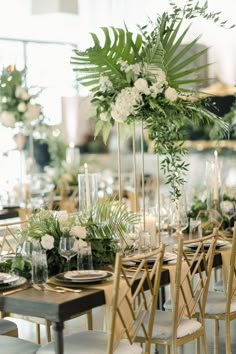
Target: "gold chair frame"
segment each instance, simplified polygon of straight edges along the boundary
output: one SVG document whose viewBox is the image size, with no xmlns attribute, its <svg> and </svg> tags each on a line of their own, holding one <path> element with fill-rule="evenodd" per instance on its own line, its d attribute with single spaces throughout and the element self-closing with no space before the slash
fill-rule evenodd
<svg viewBox="0 0 236 354">
<path fill-rule="evenodd" d="M 232 242 L 232 247 L 230 259 L 230 266 L 228 275 L 226 292 L 225 294 L 219 293 L 215 294 L 216 297 L 222 298 L 222 296 L 225 296 L 225 313 L 215 313 L 213 314 L 205 312 L 205 318 L 208 319 L 214 320 L 214 354 L 219 354 L 219 320 L 225 321 L 225 327 L 226 335 L 225 342 L 226 354 L 231 354 L 231 345 L 230 322 L 236 319 L 236 311 L 231 311 L 231 306 L 232 302 L 235 298 L 236 292 L 236 221 L 234 224 L 234 228 Z M 210 297 L 207 298 L 207 304 L 210 304 Z"/>
<path fill-rule="evenodd" d="M 204 313 L 207 294 L 209 286 L 213 260 L 218 235 L 218 231 L 216 229 L 212 235 L 211 235 L 194 240 L 198 245 L 191 257 L 186 247 L 194 241 L 192 240 L 184 241 L 182 237 L 179 235 L 178 244 L 178 253 L 177 257 L 175 281 L 173 288 L 173 297 L 172 302 L 173 306 L 171 316 L 172 320 L 170 324 L 171 328 L 171 335 L 164 339 L 160 338 L 155 335 L 155 329 L 161 325 L 158 321 L 158 316 L 160 316 L 160 312 L 164 313 L 166 311 L 160 311 L 154 310 L 150 315 L 154 319 L 153 335 L 150 342 L 157 346 L 160 345 L 165 345 L 165 350 L 166 354 L 177 354 L 177 347 L 181 346 L 188 342 L 192 341 L 196 339 L 196 352 L 200 354 L 200 336 L 203 340 L 204 353 L 208 354 L 208 348 L 206 338 L 204 319 Z M 179 337 L 177 335 L 179 326 L 184 319 L 192 320 L 196 315 L 197 308 L 199 311 L 197 319 L 200 324 L 199 329 L 190 334 Z M 145 339 L 139 335 L 135 340 L 142 343 Z M 204 247 L 204 242 L 210 242 L 209 248 L 205 251 Z"/>
</svg>

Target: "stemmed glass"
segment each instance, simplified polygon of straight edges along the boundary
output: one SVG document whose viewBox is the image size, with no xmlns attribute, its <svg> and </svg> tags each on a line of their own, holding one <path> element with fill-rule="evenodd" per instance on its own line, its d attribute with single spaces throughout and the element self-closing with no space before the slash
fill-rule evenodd
<svg viewBox="0 0 236 354">
<path fill-rule="evenodd" d="M 186 210 L 185 206 L 181 205 L 178 201 L 174 203 L 171 213 L 170 220 L 170 227 L 175 230 L 176 235 L 181 234 L 188 226 L 188 219 Z"/>
<path fill-rule="evenodd" d="M 77 253 L 77 251 L 75 245 L 75 241 L 74 237 L 68 237 L 64 236 L 60 238 L 59 247 L 59 252 L 62 257 L 66 258 L 67 262 L 67 269 L 69 272 L 69 267 L 71 258 L 75 256 Z"/>
</svg>

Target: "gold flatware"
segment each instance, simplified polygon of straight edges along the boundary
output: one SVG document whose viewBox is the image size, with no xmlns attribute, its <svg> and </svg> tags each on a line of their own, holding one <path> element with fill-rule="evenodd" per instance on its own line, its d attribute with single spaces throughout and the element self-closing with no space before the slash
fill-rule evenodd
<svg viewBox="0 0 236 354">
<path fill-rule="evenodd" d="M 46 290 L 60 293 L 64 293 L 66 291 L 62 289 L 57 289 L 45 283 L 43 284 L 32 284 L 32 287 L 37 290 L 43 291 Z"/>
<path fill-rule="evenodd" d="M 67 292 L 79 293 L 83 291 L 81 289 L 77 289 L 69 288 L 61 286 L 56 286 L 55 289 L 63 290 Z"/>
<path fill-rule="evenodd" d="M 3 296 L 10 295 L 24 290 L 28 288 L 25 287 L 21 288 L 23 287 L 19 288 L 18 288 L 8 291 L 2 293 Z"/>
<path fill-rule="evenodd" d="M 44 289 L 50 291 L 60 293 L 65 293 L 65 290 L 61 289 L 57 289 L 53 287 L 48 285 L 49 284 L 44 284 Z"/>
</svg>

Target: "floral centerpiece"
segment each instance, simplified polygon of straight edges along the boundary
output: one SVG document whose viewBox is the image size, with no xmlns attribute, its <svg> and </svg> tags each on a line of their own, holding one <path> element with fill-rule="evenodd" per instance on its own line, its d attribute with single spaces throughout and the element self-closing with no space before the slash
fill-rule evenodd
<svg viewBox="0 0 236 354">
<path fill-rule="evenodd" d="M 3 70 L 0 77 L 0 123 L 6 127 L 15 128 L 13 127 L 19 126 L 30 127 L 30 125 L 43 118 L 41 115 L 41 109 L 40 105 L 32 103 L 34 96 L 30 95 L 27 89 L 23 83 L 24 71 L 20 71 L 11 66 L 9 66 Z"/>
<path fill-rule="evenodd" d="M 85 243 L 90 243 L 92 250 L 94 268 L 97 270 L 114 264 L 116 251 L 124 250 L 130 247 L 126 241 L 126 232 L 130 226 L 139 223 L 139 217 L 135 214 L 127 210 L 126 205 L 118 203 L 114 201 L 105 201 L 95 204 L 87 215 L 69 214 L 65 211 L 57 211 L 42 209 L 35 210 L 28 220 L 27 227 L 19 232 L 18 238 L 21 240 L 17 251 L 17 257 L 13 260 L 12 258 L 0 264 L 0 271 L 8 271 L 12 270 L 29 279 L 31 278 L 30 254 L 35 249 L 40 249 L 47 254 L 48 269 L 49 277 L 67 270 L 66 260 L 61 256 L 59 248 L 60 237 L 74 237 L 74 247 L 77 252 Z M 70 269 L 77 269 L 77 258 L 75 255 L 70 262 Z"/>
<path fill-rule="evenodd" d="M 185 122 L 189 121 L 194 124 L 210 124 L 224 134 L 227 130 L 227 125 L 221 118 L 207 110 L 196 90 L 187 88 L 186 86 L 202 83 L 207 79 L 196 78 L 197 74 L 209 65 L 195 66 L 194 62 L 206 52 L 206 49 L 193 55 L 189 53 L 199 38 L 180 48 L 190 28 L 182 29 L 183 22 L 201 16 L 222 26 L 226 26 L 226 21 L 221 21 L 218 13 L 209 12 L 207 2 L 200 6 L 199 1 L 187 0 L 185 5 L 182 9 L 170 1 L 172 10 L 157 16 L 157 20 L 139 28 L 140 33 L 136 35 L 132 33 L 127 29 L 102 27 L 105 38 L 103 44 L 96 34 L 92 33 L 94 46 L 83 51 L 75 50 L 71 61 L 79 75 L 79 79 L 82 84 L 91 88 L 93 95 L 92 102 L 96 107 L 98 121 L 96 126 L 95 137 L 101 131 L 106 142 L 113 124 L 130 124 L 135 121 L 141 121 L 148 132 L 150 139 L 154 141 L 155 153 L 164 155 L 161 166 L 171 187 L 171 194 L 174 200 L 180 196 L 180 187 L 184 182 L 184 178 L 188 165 L 183 158 L 187 151 L 183 145 Z"/>
</svg>

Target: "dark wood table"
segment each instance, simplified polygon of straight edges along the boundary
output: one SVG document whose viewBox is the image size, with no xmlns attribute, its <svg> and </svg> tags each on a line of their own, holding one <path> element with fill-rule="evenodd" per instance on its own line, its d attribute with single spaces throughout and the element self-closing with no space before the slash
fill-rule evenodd
<svg viewBox="0 0 236 354">
<path fill-rule="evenodd" d="M 0 311 L 44 318 L 51 321 L 53 326 L 55 342 L 55 354 L 63 354 L 64 352 L 63 334 L 64 322 L 74 316 L 91 309 L 105 304 L 105 297 L 103 289 L 84 288 L 80 294 L 67 292 L 63 293 L 57 293 L 49 291 L 40 291 L 33 288 L 28 288 L 24 290 L 10 295 L 4 296 L 0 294 Z M 162 289 L 170 283 L 169 271 L 168 271 L 163 264 L 163 270 L 161 276 L 161 283 Z M 220 253 L 216 253 L 213 266 L 216 267 L 221 265 L 222 261 Z M 161 302 L 163 303 L 164 299 L 162 297 Z M 161 295 L 164 296 L 164 290 Z"/>
<path fill-rule="evenodd" d="M 68 292 L 62 293 L 58 293 L 50 291 L 41 291 L 30 288 L 24 290 L 7 296 L 0 295 L 0 311 L 30 316 L 35 316 L 40 318 L 44 318 L 51 321 L 53 326 L 55 342 L 55 354 L 64 354 L 63 334 L 64 322 L 74 316 L 91 309 L 105 304 L 104 290 L 94 289 L 85 289 L 80 293 L 72 293 Z"/>
</svg>

